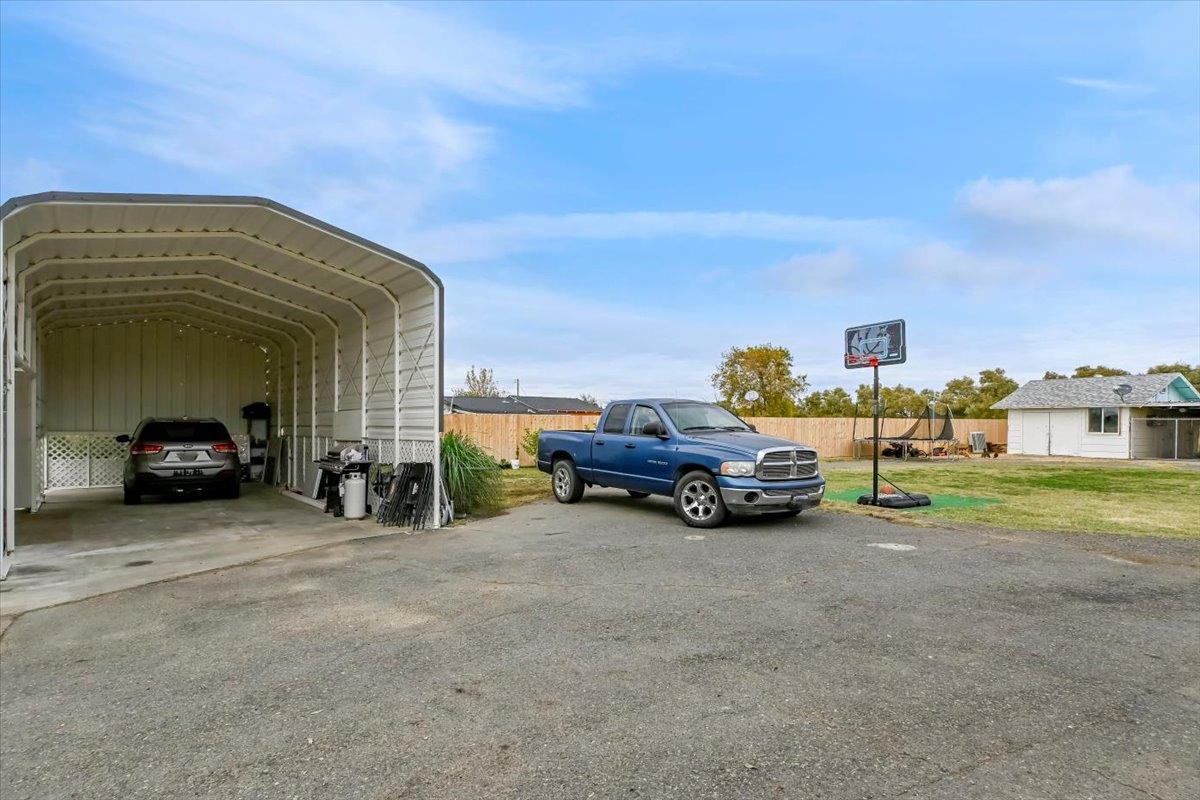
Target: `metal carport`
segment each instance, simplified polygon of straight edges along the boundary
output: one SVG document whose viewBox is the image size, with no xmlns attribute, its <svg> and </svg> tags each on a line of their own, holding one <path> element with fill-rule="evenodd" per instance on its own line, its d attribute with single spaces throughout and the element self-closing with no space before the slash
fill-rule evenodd
<svg viewBox="0 0 1200 800">
<path fill-rule="evenodd" d="M 413 259 L 267 199 L 230 196 L 146 195 L 53 192 L 13 198 L 3 204 L 3 409 L 2 439 L 3 539 L 0 575 L 7 573 L 15 544 L 16 508 L 36 511 L 47 489 L 109 481 L 122 454 L 113 451 L 111 437 L 145 415 L 164 414 L 229 417 L 233 408 L 255 400 L 267 400 L 273 411 L 272 437 L 280 438 L 287 461 L 278 467 L 279 484 L 304 491 L 315 477 L 312 460 L 339 442 L 367 441 L 382 462 L 438 461 L 442 387 L 443 286 L 430 269 Z"/>
</svg>

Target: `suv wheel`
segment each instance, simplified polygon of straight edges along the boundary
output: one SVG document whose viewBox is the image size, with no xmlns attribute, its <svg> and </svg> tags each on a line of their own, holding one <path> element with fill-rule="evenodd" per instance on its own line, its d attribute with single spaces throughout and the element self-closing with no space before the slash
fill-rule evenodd
<svg viewBox="0 0 1200 800">
<path fill-rule="evenodd" d="M 141 501 L 141 494 L 136 489 L 132 489 L 127 486 L 123 488 L 123 501 L 125 505 L 138 505 Z"/>
<path fill-rule="evenodd" d="M 715 480 L 708 472 L 694 471 L 683 476 L 676 484 L 674 495 L 674 504 L 677 515 L 690 527 L 705 528 L 716 528 L 724 522 L 728 513 Z"/>
<path fill-rule="evenodd" d="M 555 498 L 558 502 L 569 504 L 578 502 L 582 498 L 584 491 L 584 486 L 577 473 L 572 462 L 568 459 L 560 459 L 553 464 L 552 471 L 552 487 Z"/>
</svg>

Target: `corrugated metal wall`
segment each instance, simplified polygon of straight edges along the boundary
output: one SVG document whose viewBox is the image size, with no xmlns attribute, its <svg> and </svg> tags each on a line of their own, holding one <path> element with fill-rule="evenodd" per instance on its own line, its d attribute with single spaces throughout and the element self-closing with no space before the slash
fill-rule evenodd
<svg viewBox="0 0 1200 800">
<path fill-rule="evenodd" d="M 438 388 L 437 358 L 440 345 L 439 332 L 435 324 L 435 296 L 423 277 L 413 274 L 398 293 L 401 307 L 400 328 L 399 378 L 401 439 L 432 441 L 440 421 L 440 400 L 437 396 Z M 368 345 L 372 357 L 367 414 L 368 437 L 390 439 L 393 435 L 394 371 L 396 357 L 393 344 L 393 307 L 374 293 L 362 296 L 369 315 Z M 347 397 L 343 408 L 357 408 L 359 403 Z M 382 370 L 383 378 L 377 381 L 376 370 Z"/>
<path fill-rule="evenodd" d="M 267 354 L 260 346 L 192 327 L 161 321 L 64 328 L 47 334 L 43 340 L 44 402 L 43 431 L 70 431 L 130 432 L 144 416 L 211 416 L 220 419 L 235 433 L 242 431 L 241 406 L 259 400 L 276 403 L 268 367 Z"/>
</svg>

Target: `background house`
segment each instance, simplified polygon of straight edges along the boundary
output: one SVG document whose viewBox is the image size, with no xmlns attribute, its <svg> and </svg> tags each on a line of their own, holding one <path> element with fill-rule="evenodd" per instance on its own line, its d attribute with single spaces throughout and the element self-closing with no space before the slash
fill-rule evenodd
<svg viewBox="0 0 1200 800">
<path fill-rule="evenodd" d="M 519 396 L 508 395 L 499 397 L 478 397 L 466 396 L 444 397 L 443 408 L 446 413 L 491 414 L 548 414 L 599 415 L 602 409 L 595 403 L 571 397 L 531 396 Z"/>
<path fill-rule="evenodd" d="M 1013 454 L 1080 456 L 1098 458 L 1200 458 L 1200 393 L 1179 373 L 1041 380 L 1029 382 L 991 407 L 1008 411 L 1008 452 Z"/>
</svg>

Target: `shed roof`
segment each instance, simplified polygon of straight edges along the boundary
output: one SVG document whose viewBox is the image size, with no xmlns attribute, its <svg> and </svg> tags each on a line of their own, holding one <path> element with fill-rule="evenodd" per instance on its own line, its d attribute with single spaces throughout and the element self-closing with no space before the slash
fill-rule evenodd
<svg viewBox="0 0 1200 800">
<path fill-rule="evenodd" d="M 445 405 L 467 413 L 494 414 L 566 413 L 598 413 L 602 410 L 594 403 L 570 397 L 530 396 L 523 395 L 519 396 L 508 395 L 500 397 L 457 396 L 444 398 Z"/>
<path fill-rule="evenodd" d="M 596 403 L 572 397 L 536 396 L 521 395 L 517 399 L 540 413 L 568 412 L 575 413 L 595 413 L 602 410 Z"/>
<path fill-rule="evenodd" d="M 1155 374 L 1034 380 L 1027 383 L 1014 392 L 993 405 L 994 409 L 1072 408 L 1106 406 L 1127 406 L 1132 407 L 1169 404 L 1161 397 L 1170 386 L 1178 381 L 1184 395 L 1192 397 L 1191 402 L 1200 401 L 1200 396 L 1182 374 L 1178 373 Z M 1116 388 L 1127 384 L 1131 390 L 1123 397 L 1117 393 Z"/>
</svg>

